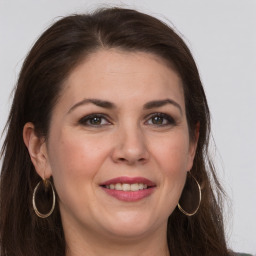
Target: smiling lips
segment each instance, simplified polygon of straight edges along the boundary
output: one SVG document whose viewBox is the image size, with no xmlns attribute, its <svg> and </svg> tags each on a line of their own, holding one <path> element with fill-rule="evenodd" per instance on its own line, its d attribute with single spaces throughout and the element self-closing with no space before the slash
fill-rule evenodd
<svg viewBox="0 0 256 256">
<path fill-rule="evenodd" d="M 156 184 L 149 180 L 145 178 L 141 177 L 117 177 L 119 178 L 112 179 L 105 182 L 101 184 L 100 185 L 105 192 L 111 196 L 112 196 L 122 201 L 130 201 L 128 202 L 136 201 L 140 200 L 152 194 L 156 186 Z"/>
</svg>

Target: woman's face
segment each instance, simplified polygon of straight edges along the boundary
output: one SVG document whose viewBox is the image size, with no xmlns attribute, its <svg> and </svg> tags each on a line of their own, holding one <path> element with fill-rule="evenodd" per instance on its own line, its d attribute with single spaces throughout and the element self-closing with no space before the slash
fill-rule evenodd
<svg viewBox="0 0 256 256">
<path fill-rule="evenodd" d="M 196 144 L 190 141 L 181 79 L 163 60 L 151 54 L 139 52 L 133 53 L 115 50 L 101 50 L 91 55 L 74 70 L 65 83 L 61 96 L 53 111 L 49 135 L 45 148 L 46 170 L 46 176 L 52 175 L 59 198 L 59 205 L 65 233 L 73 232 L 77 234 L 89 232 L 99 236 L 135 238 L 160 232 L 165 233 L 168 218 L 175 208 L 179 200 L 186 178 L 186 174 L 192 167 Z"/>
</svg>

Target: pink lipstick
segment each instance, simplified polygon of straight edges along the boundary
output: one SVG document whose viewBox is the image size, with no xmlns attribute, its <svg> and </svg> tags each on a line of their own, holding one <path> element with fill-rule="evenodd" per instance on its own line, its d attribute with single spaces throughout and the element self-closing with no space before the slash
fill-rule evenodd
<svg viewBox="0 0 256 256">
<path fill-rule="evenodd" d="M 122 177 L 118 177 L 107 181 L 101 184 L 100 185 L 105 192 L 111 196 L 112 196 L 119 200 L 131 202 L 133 201 L 137 201 L 149 196 L 153 193 L 156 187 L 156 184 L 148 179 L 147 179 L 143 177 L 128 177 L 124 176 Z"/>
</svg>

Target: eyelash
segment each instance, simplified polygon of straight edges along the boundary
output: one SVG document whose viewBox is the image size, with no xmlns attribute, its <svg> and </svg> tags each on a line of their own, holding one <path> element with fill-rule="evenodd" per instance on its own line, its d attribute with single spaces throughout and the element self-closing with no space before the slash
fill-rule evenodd
<svg viewBox="0 0 256 256">
<path fill-rule="evenodd" d="M 107 119 L 109 118 L 105 116 L 107 115 L 101 114 L 91 114 L 89 115 L 88 115 L 84 117 L 79 120 L 79 124 L 86 126 L 90 126 L 98 128 L 102 126 L 109 125 L 112 123 Z M 96 118 L 99 118 L 101 121 L 101 123 L 100 124 L 96 124 L 88 123 L 91 121 Z M 104 124 L 102 124 L 102 121 L 104 119 L 106 123 Z"/>
<path fill-rule="evenodd" d="M 175 119 L 171 116 L 167 114 L 163 113 L 156 113 L 149 115 L 147 118 L 146 124 L 147 123 L 148 123 L 150 119 L 152 123 L 153 117 L 154 118 L 159 117 L 163 119 L 164 124 L 155 124 L 153 123 L 147 125 L 152 125 L 161 127 L 165 126 L 176 125 L 176 123 Z"/>
<path fill-rule="evenodd" d="M 79 124 L 80 124 L 84 126 L 89 126 L 97 128 L 103 127 L 101 126 L 111 125 L 111 122 L 110 122 L 108 117 L 104 114 L 100 114 L 96 113 L 95 114 L 91 114 L 84 117 L 79 120 Z M 176 123 L 175 119 L 171 116 L 167 114 L 163 113 L 154 113 L 147 116 L 145 123 L 147 125 L 151 125 L 159 127 L 174 125 L 176 125 Z M 158 123 L 153 123 L 153 118 L 158 118 L 160 117 L 161 118 L 163 123 L 157 124 Z M 97 118 L 100 123 L 98 124 L 89 123 L 93 121 L 93 119 L 95 119 L 94 121 L 98 121 L 96 120 Z M 102 123 L 102 120 L 104 120 L 104 123 Z"/>
</svg>

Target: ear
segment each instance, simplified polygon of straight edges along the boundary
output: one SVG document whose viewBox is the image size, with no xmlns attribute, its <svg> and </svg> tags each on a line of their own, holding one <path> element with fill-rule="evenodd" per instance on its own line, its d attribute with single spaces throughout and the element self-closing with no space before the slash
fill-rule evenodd
<svg viewBox="0 0 256 256">
<path fill-rule="evenodd" d="M 30 123 L 26 123 L 23 129 L 23 139 L 26 146 L 29 152 L 31 160 L 34 166 L 36 171 L 38 174 L 42 179 L 46 179 L 50 177 L 52 173 L 51 172 L 51 168 L 50 170 L 47 152 L 46 142 L 44 137 L 38 137 L 38 136 L 35 131 L 35 128 L 33 123 L 29 122 Z"/>
<path fill-rule="evenodd" d="M 196 153 L 197 147 L 199 136 L 200 127 L 200 123 L 198 122 L 196 125 L 193 138 L 191 138 L 189 148 L 189 156 L 188 167 L 188 171 L 192 169 L 194 158 Z"/>
</svg>

